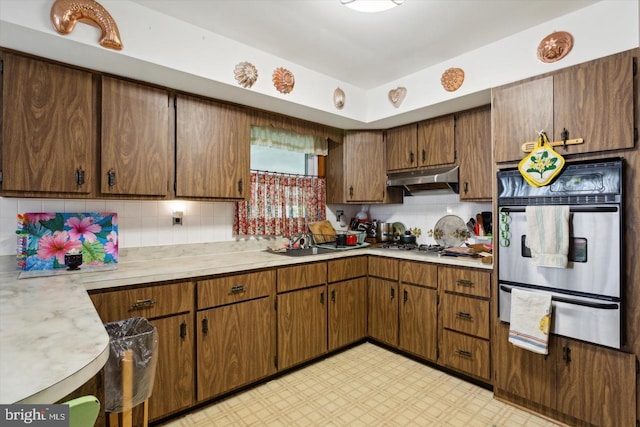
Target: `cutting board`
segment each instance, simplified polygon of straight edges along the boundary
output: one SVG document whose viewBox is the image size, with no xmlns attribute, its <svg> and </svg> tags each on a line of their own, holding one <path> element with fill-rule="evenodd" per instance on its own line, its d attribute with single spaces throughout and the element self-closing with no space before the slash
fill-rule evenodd
<svg viewBox="0 0 640 427">
<path fill-rule="evenodd" d="M 335 241 L 336 237 L 336 232 L 330 221 L 326 220 L 310 223 L 308 225 L 310 231 L 313 235 L 314 239 L 317 244 L 322 243 L 331 242 Z"/>
</svg>

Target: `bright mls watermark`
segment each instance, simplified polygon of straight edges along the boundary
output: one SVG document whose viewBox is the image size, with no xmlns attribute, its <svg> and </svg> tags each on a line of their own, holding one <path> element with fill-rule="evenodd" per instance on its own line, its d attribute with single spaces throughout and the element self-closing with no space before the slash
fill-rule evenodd
<svg viewBox="0 0 640 427">
<path fill-rule="evenodd" d="M 5 427 L 25 426 L 40 427 L 69 427 L 69 406 L 62 404 L 14 404 L 12 405 L 0 404 L 0 426 Z"/>
</svg>

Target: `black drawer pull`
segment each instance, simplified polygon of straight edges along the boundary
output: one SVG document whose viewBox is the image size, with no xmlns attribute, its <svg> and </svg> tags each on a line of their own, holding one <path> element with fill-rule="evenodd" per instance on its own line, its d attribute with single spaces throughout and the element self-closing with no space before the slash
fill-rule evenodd
<svg viewBox="0 0 640 427">
<path fill-rule="evenodd" d="M 335 290 L 332 290 L 331 293 L 331 301 L 335 303 L 336 299 L 336 294 Z"/>
<path fill-rule="evenodd" d="M 456 315 L 457 318 L 465 320 L 472 321 L 473 319 L 472 315 L 470 313 L 464 312 L 458 312 Z"/>
<path fill-rule="evenodd" d="M 473 287 L 474 285 L 474 284 L 471 280 L 465 279 L 458 279 L 456 283 L 461 286 L 469 287 Z"/>
<path fill-rule="evenodd" d="M 209 329 L 208 326 L 208 319 L 206 318 L 205 317 L 202 321 L 202 332 L 205 334 L 207 334 Z"/>
<path fill-rule="evenodd" d="M 155 305 L 156 301 L 152 299 L 145 299 L 143 300 L 138 300 L 133 304 L 131 306 L 131 310 L 134 310 L 138 309 L 151 307 Z"/>
<path fill-rule="evenodd" d="M 186 322 L 182 322 L 180 325 L 180 337 L 183 339 L 185 339 L 187 335 L 187 326 Z"/>
<path fill-rule="evenodd" d="M 455 351 L 459 356 L 469 358 L 473 358 L 471 352 L 459 349 Z"/>
<path fill-rule="evenodd" d="M 246 287 L 243 285 L 236 285 L 231 288 L 231 293 L 239 293 L 244 292 L 246 291 Z"/>
</svg>

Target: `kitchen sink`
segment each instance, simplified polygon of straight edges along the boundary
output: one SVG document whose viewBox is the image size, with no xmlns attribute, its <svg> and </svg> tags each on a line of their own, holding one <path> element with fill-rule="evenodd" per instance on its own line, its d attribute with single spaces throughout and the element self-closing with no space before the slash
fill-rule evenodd
<svg viewBox="0 0 640 427">
<path fill-rule="evenodd" d="M 318 247 L 316 248 L 301 248 L 287 249 L 286 251 L 278 252 L 273 252 L 271 253 L 287 256 L 295 257 L 302 256 L 306 256 L 320 254 L 335 252 L 335 250 L 328 248 Z M 314 250 L 315 249 L 318 251 L 314 252 Z"/>
</svg>

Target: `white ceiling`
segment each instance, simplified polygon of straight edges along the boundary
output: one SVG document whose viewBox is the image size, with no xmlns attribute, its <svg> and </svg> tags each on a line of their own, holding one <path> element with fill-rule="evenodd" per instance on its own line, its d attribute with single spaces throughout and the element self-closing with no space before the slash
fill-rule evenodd
<svg viewBox="0 0 640 427">
<path fill-rule="evenodd" d="M 404 4 L 389 11 L 371 14 L 353 11 L 340 4 L 340 0 L 132 0 L 142 5 L 334 78 L 364 89 L 374 88 L 499 40 L 508 36 L 597 2 L 597 0 L 405 0 Z"/>
</svg>

